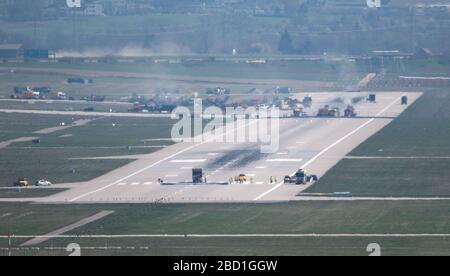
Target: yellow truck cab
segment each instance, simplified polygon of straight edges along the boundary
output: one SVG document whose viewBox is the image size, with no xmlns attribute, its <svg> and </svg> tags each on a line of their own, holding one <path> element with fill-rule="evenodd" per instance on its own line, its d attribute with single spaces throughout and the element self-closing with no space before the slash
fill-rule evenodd
<svg viewBox="0 0 450 276">
<path fill-rule="evenodd" d="M 28 179 L 24 178 L 19 178 L 14 184 L 14 186 L 19 187 L 25 187 L 29 186 L 29 182 Z"/>
</svg>

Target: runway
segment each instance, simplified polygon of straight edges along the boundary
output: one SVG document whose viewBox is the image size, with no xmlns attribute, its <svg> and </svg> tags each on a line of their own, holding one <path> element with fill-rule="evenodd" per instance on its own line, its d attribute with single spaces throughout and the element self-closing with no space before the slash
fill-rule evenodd
<svg viewBox="0 0 450 276">
<path fill-rule="evenodd" d="M 407 95 L 411 104 L 420 97 L 421 93 L 384 92 L 377 94 L 377 103 L 369 103 L 364 100 L 354 105 L 358 114 L 358 118 L 292 118 L 280 119 L 280 139 L 278 152 L 269 154 L 262 154 L 258 143 L 229 143 L 212 141 L 208 139 L 201 142 L 182 142 L 145 156 L 125 166 L 91 181 L 74 185 L 72 189 L 50 197 L 32 200 L 37 202 L 94 203 L 135 203 L 162 202 L 166 203 L 197 202 L 263 202 L 286 201 L 296 199 L 296 195 L 309 187 L 283 184 L 284 176 L 293 174 L 300 167 L 305 168 L 311 173 L 321 177 L 352 150 L 392 121 L 408 107 L 400 104 L 400 96 Z M 343 106 L 348 99 L 368 95 L 364 93 L 315 93 L 313 109 L 309 112 L 314 115 L 319 108 L 326 104 Z M 197 185 L 188 184 L 168 185 L 159 185 L 158 179 L 175 183 L 191 180 L 191 168 L 203 168 L 209 184 Z M 246 174 L 250 181 L 245 184 L 218 185 L 239 174 Z M 227 136 L 243 129 L 235 128 L 227 131 Z M 270 183 L 271 177 L 277 179 L 276 183 Z M 299 93 L 298 97 L 305 96 Z"/>
</svg>

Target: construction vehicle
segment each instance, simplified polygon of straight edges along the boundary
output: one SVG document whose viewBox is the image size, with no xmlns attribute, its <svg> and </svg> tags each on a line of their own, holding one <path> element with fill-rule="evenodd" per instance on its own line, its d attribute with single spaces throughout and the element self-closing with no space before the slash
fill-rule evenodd
<svg viewBox="0 0 450 276">
<path fill-rule="evenodd" d="M 65 100 L 67 97 L 66 93 L 62 92 L 55 91 L 50 93 L 50 98 L 54 100 Z"/>
<path fill-rule="evenodd" d="M 335 107 L 336 108 L 331 108 L 329 107 L 331 106 L 327 105 L 323 108 L 319 109 L 317 116 L 318 117 L 338 117 L 340 116 L 340 112 L 339 108 Z"/>
<path fill-rule="evenodd" d="M 247 182 L 247 176 L 244 174 L 240 174 L 240 175 L 235 177 L 234 180 L 234 181 L 239 183 L 242 184 Z"/>
<path fill-rule="evenodd" d="M 370 94 L 366 100 L 368 102 L 372 103 L 376 103 L 376 95 L 374 94 Z"/>
<path fill-rule="evenodd" d="M 286 176 L 284 179 L 284 183 L 287 184 L 306 185 L 306 184 L 318 181 L 318 177 L 315 175 L 308 175 L 308 172 L 304 169 L 300 169 L 292 176 Z"/>
<path fill-rule="evenodd" d="M 312 106 L 313 101 L 311 96 L 307 96 L 303 98 L 302 103 L 305 108 L 311 108 Z"/>
<path fill-rule="evenodd" d="M 193 169 L 192 170 L 192 181 L 194 184 L 198 184 L 205 183 L 206 181 L 205 177 L 203 173 L 203 169 L 199 168 L 195 168 Z"/>
<path fill-rule="evenodd" d="M 29 186 L 29 182 L 28 179 L 24 178 L 18 178 L 16 182 L 14 184 L 15 187 L 25 187 Z"/>
<path fill-rule="evenodd" d="M 356 117 L 357 115 L 355 111 L 355 108 L 353 106 L 349 105 L 345 110 L 344 112 L 344 116 L 349 118 Z"/>
<path fill-rule="evenodd" d="M 401 100 L 401 104 L 404 105 L 408 105 L 408 97 L 406 96 L 402 96 Z"/>
<path fill-rule="evenodd" d="M 293 112 L 294 112 L 294 117 L 304 117 L 308 115 L 303 111 L 303 109 L 298 107 L 296 108 L 295 108 Z"/>
</svg>

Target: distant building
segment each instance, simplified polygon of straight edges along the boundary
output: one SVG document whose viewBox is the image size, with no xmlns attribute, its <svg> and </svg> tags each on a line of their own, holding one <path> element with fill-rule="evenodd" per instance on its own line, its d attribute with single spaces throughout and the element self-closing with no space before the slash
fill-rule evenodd
<svg viewBox="0 0 450 276">
<path fill-rule="evenodd" d="M 17 59 L 22 59 L 24 50 L 22 44 L 0 44 L 0 60 Z"/>
</svg>

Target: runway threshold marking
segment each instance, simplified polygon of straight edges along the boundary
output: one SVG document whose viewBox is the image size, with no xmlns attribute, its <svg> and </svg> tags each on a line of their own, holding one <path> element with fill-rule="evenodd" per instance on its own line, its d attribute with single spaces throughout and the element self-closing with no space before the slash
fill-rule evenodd
<svg viewBox="0 0 450 276">
<path fill-rule="evenodd" d="M 158 165 L 184 153 L 201 146 L 212 141 L 215 141 L 218 137 L 214 135 L 211 139 L 198 143 L 177 152 L 150 165 L 139 170 L 116 181 L 110 184 L 89 192 L 80 195 L 71 199 L 67 202 L 74 202 L 88 196 L 104 190 L 116 185 L 124 181 L 145 171 Z M 252 124 L 259 122 L 257 121 L 251 121 L 244 125 L 237 128 L 233 128 L 232 130 L 222 133 L 221 136 L 225 136 L 231 133 L 241 129 L 246 128 Z"/>
<path fill-rule="evenodd" d="M 207 159 L 188 159 L 186 160 L 175 160 L 169 161 L 172 163 L 201 163 L 207 161 Z"/>
<path fill-rule="evenodd" d="M 303 159 L 267 159 L 266 162 L 298 162 L 296 163 L 303 161 Z"/>
<path fill-rule="evenodd" d="M 401 100 L 401 97 L 399 97 L 386 107 L 377 114 L 374 118 L 370 119 L 360 126 L 346 135 L 329 146 L 320 152 L 315 156 L 303 165 L 302 168 L 304 168 L 308 166 L 330 150 L 339 144 L 355 134 L 368 125 L 375 121 L 375 118 L 380 116 L 393 106 L 396 103 Z M 283 186 L 285 182 L 281 182 L 269 190 L 263 193 L 254 199 L 254 201 L 257 201 Z"/>
</svg>

